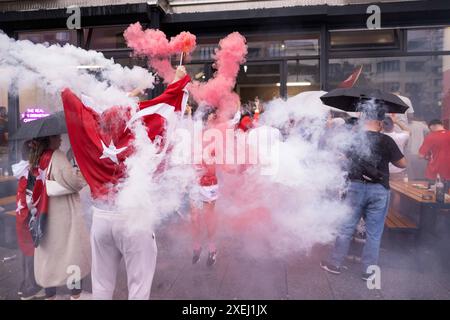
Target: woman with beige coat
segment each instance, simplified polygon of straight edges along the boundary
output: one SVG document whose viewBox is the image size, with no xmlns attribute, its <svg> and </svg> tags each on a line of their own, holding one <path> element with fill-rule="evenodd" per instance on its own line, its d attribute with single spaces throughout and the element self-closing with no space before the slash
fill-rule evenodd
<svg viewBox="0 0 450 320">
<path fill-rule="evenodd" d="M 47 148 L 54 150 L 47 171 L 47 191 L 49 195 L 48 216 L 43 237 L 35 251 L 34 262 L 36 282 L 46 290 L 46 298 L 50 300 L 56 298 L 56 287 L 67 286 L 71 291 L 71 299 L 79 299 L 81 292 L 81 280 L 90 273 L 91 265 L 91 251 L 89 239 L 89 234 L 82 215 L 80 198 L 78 192 L 87 184 L 79 171 L 71 165 L 63 152 L 59 150 L 62 141 L 59 135 L 38 139 L 36 151 Z M 66 190 L 64 195 L 52 196 L 49 191 L 48 180 L 55 181 Z"/>
</svg>

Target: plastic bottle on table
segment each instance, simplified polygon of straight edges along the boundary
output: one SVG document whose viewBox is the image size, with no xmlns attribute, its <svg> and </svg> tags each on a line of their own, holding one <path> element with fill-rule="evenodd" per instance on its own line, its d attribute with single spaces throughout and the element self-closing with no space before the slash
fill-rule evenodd
<svg viewBox="0 0 450 320">
<path fill-rule="evenodd" d="M 439 174 L 437 175 L 436 186 L 436 192 L 435 190 L 436 200 L 437 202 L 441 203 L 445 202 L 445 185 L 441 178 Z"/>
</svg>

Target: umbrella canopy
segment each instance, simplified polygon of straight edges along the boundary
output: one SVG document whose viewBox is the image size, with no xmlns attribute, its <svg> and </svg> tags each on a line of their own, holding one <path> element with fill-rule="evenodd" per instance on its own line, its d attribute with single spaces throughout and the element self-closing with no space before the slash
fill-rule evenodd
<svg viewBox="0 0 450 320">
<path fill-rule="evenodd" d="M 400 98 L 394 94 L 381 91 L 376 89 L 354 88 L 340 88 L 331 91 L 320 98 L 324 104 L 349 112 L 362 111 L 357 109 L 361 102 L 366 102 L 370 100 L 374 100 L 374 103 L 385 108 L 386 113 L 403 113 L 410 107 Z"/>
<path fill-rule="evenodd" d="M 47 117 L 24 123 L 20 126 L 18 130 L 11 138 L 11 140 L 30 140 L 36 138 L 57 135 L 64 133 L 67 133 L 67 130 L 65 121 L 64 112 L 57 112 Z"/>
</svg>

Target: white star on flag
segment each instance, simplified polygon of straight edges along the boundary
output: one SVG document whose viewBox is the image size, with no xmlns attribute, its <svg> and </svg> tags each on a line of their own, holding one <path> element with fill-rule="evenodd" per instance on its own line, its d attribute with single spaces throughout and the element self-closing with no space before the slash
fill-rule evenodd
<svg viewBox="0 0 450 320">
<path fill-rule="evenodd" d="M 111 141 L 109 147 L 106 146 L 102 140 L 101 141 L 103 149 L 103 153 L 100 159 L 104 159 L 108 158 L 112 161 L 117 164 L 119 164 L 119 162 L 117 156 L 119 154 L 124 151 L 128 147 L 122 147 L 124 148 L 117 149 L 112 140 Z"/>
<path fill-rule="evenodd" d="M 42 180 L 45 184 L 46 178 L 46 170 L 41 170 L 39 167 L 38 169 L 38 173 L 39 171 L 37 178 L 36 176 L 36 181 Z"/>
<path fill-rule="evenodd" d="M 24 205 L 23 207 L 20 199 L 17 203 L 17 207 L 16 212 L 20 215 L 21 210 L 25 208 Z"/>
</svg>

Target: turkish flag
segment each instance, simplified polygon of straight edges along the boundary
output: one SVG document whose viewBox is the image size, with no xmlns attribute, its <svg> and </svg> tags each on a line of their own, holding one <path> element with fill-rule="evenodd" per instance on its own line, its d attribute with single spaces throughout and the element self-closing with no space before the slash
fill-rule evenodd
<svg viewBox="0 0 450 320">
<path fill-rule="evenodd" d="M 363 66 L 360 66 L 345 80 L 338 85 L 338 88 L 352 88 L 358 79 L 362 71 Z"/>
<path fill-rule="evenodd" d="M 126 168 L 123 161 L 134 152 L 132 142 L 134 137 L 127 125 L 135 120 L 142 119 L 147 128 L 149 138 L 153 141 L 157 136 L 164 137 L 166 122 L 174 116 L 174 112 L 183 111 L 187 101 L 188 95 L 185 88 L 191 79 L 186 75 L 183 79 L 169 85 L 161 95 L 153 99 L 139 103 L 139 111 L 131 118 L 130 108 L 124 107 L 112 107 L 100 114 L 86 105 L 69 89 L 63 89 L 62 98 L 70 143 L 76 160 L 83 175 L 91 189 L 92 197 L 97 198 L 107 198 L 109 194 L 115 192 L 115 187 L 124 176 Z"/>
<path fill-rule="evenodd" d="M 16 197 L 17 204 L 16 215 L 16 229 L 17 239 L 18 245 L 22 252 L 26 256 L 34 256 L 34 246 L 30 231 L 28 226 L 29 216 L 29 211 L 27 205 L 26 196 L 27 180 L 27 176 L 25 175 L 19 178 Z"/>
</svg>

